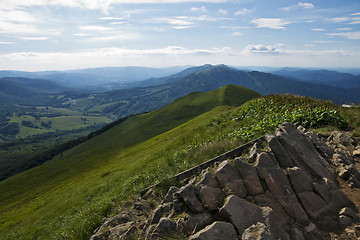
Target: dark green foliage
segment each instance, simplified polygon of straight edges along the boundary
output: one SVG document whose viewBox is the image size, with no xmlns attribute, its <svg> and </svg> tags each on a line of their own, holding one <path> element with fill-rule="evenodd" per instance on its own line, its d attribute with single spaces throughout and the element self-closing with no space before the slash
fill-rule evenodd
<svg viewBox="0 0 360 240">
<path fill-rule="evenodd" d="M 12 123 L 11 123 L 1 128 L 0 129 L 0 134 L 5 135 L 3 136 L 7 136 L 9 135 L 14 136 L 18 134 L 19 132 L 19 124 L 14 122 Z"/>
<path fill-rule="evenodd" d="M 34 126 L 33 122 L 25 120 L 24 119 L 21 123 L 22 126 L 34 128 Z"/>
</svg>

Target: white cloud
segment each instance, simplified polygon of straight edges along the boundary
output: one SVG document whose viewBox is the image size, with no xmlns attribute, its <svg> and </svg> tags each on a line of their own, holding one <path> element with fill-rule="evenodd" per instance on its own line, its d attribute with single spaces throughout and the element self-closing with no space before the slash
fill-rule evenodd
<svg viewBox="0 0 360 240">
<path fill-rule="evenodd" d="M 256 45 L 249 45 L 244 49 L 244 53 L 249 54 L 279 54 L 280 52 L 278 48 L 274 46 Z"/>
<path fill-rule="evenodd" d="M 37 34 L 41 33 L 41 31 L 35 27 L 29 24 L 15 23 L 3 21 L 0 21 L 0 33 L 3 34 L 18 35 Z"/>
<path fill-rule="evenodd" d="M 284 19 L 276 18 L 259 18 L 251 21 L 251 23 L 256 24 L 258 28 L 263 28 L 278 29 L 282 29 L 286 28 L 284 26 L 291 23 L 291 22 L 283 20 Z"/>
<path fill-rule="evenodd" d="M 223 9 L 219 9 L 218 12 L 222 14 L 228 14 L 228 11 Z"/>
<path fill-rule="evenodd" d="M 102 17 L 98 19 L 102 20 L 122 20 L 125 18 L 117 17 Z"/>
<path fill-rule="evenodd" d="M 112 22 L 109 24 L 116 25 L 120 25 L 128 23 L 124 21 L 119 21 L 117 22 Z"/>
<path fill-rule="evenodd" d="M 207 10 L 205 6 L 203 6 L 199 8 L 195 7 L 192 7 L 190 10 L 194 12 L 199 11 L 204 12 L 208 11 Z"/>
<path fill-rule="evenodd" d="M 315 43 L 322 44 L 326 44 L 333 43 L 336 41 L 312 41 Z"/>
<path fill-rule="evenodd" d="M 234 13 L 234 15 L 246 15 L 254 11 L 255 10 L 250 10 L 246 8 L 245 8 L 241 9 L 241 10 Z"/>
<path fill-rule="evenodd" d="M 280 9 L 285 11 L 289 11 L 298 9 L 299 8 L 306 9 L 310 9 L 314 8 L 314 5 L 311 3 L 306 3 L 300 2 L 296 4 L 294 4 L 294 5 L 281 8 Z"/>
<path fill-rule="evenodd" d="M 313 31 L 325 31 L 327 29 L 323 29 L 317 28 L 319 29 L 310 29 Z"/>
<path fill-rule="evenodd" d="M 337 23 L 343 22 L 351 20 L 351 18 L 347 17 L 335 17 L 337 18 L 333 18 L 327 19 L 332 22 Z"/>
<path fill-rule="evenodd" d="M 360 24 L 360 17 L 355 17 L 351 19 L 353 21 L 348 23 L 349 24 Z"/>
<path fill-rule="evenodd" d="M 78 28 L 82 31 L 93 31 L 104 32 L 113 30 L 113 28 L 100 26 L 96 25 L 90 25 L 86 26 L 81 26 Z"/>
<path fill-rule="evenodd" d="M 240 36 L 244 35 L 240 32 L 233 32 L 233 34 L 231 35 L 236 36 Z"/>
<path fill-rule="evenodd" d="M 353 29 L 349 28 L 338 28 L 335 30 L 342 31 L 350 31 Z"/>
<path fill-rule="evenodd" d="M 72 35 L 79 37 L 85 37 L 90 36 L 90 34 L 82 33 L 75 33 Z"/>
<path fill-rule="evenodd" d="M 355 40 L 359 40 L 360 38 L 360 31 L 356 31 L 358 32 L 352 32 L 336 33 L 330 33 L 326 35 L 333 36 L 339 36 L 344 37 L 348 39 Z"/>
<path fill-rule="evenodd" d="M 45 37 L 23 37 L 19 39 L 25 40 L 36 41 L 41 41 L 48 40 L 51 38 Z"/>
<path fill-rule="evenodd" d="M 0 41 L 0 44 L 4 44 L 9 45 L 10 44 L 14 44 L 14 42 L 6 42 L 2 41 L 1 43 Z"/>
<path fill-rule="evenodd" d="M 350 14 L 354 16 L 360 15 L 360 12 L 356 13 Z"/>
</svg>

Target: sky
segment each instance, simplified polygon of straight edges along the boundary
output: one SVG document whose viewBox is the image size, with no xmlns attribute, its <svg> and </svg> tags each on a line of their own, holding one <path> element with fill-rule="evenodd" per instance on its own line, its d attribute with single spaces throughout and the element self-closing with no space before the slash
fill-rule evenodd
<svg viewBox="0 0 360 240">
<path fill-rule="evenodd" d="M 29 71 L 52 70 L 63 70 L 96 67 L 138 66 L 159 67 L 212 64 L 224 64 L 234 66 L 308 67 L 317 68 L 337 68 L 341 67 L 360 68 L 360 0 L 306 0 L 302 1 L 278 0 L 120 0 L 0 0 L 0 70 L 20 70 Z"/>
</svg>

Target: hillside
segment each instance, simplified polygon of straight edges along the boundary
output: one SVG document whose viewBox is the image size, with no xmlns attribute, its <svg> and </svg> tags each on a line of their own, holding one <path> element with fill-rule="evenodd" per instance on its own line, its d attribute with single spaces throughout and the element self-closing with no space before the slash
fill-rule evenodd
<svg viewBox="0 0 360 240">
<path fill-rule="evenodd" d="M 44 164 L 0 182 L 0 233 L 5 239 L 56 238 L 80 239 L 89 237 L 93 231 L 101 222 L 104 215 L 116 210 L 115 206 L 123 206 L 132 205 L 136 194 L 142 189 L 226 151 L 275 129 L 280 122 L 289 121 L 307 125 L 307 127 L 324 127 L 334 129 L 348 126 L 336 111 L 336 106 L 327 102 L 320 102 L 304 97 L 284 96 L 272 96 L 251 101 L 239 107 L 220 106 L 194 118 L 179 126 L 152 138 L 148 135 L 146 141 L 137 142 L 121 130 L 126 122 L 131 125 L 131 118 L 99 135 Z M 165 122 L 160 110 L 155 114 L 150 113 L 138 116 L 133 124 L 137 124 L 137 134 L 143 135 L 146 131 L 139 126 L 148 126 L 152 120 L 143 116 L 153 116 L 155 124 L 161 120 L 166 124 L 177 119 Z M 228 90 L 237 92 L 235 86 L 218 90 L 215 96 L 227 95 Z M 185 98 L 173 103 L 183 107 L 188 105 Z M 203 94 L 196 93 L 187 97 L 195 98 L 189 102 L 196 103 L 196 94 L 206 99 Z M 233 94 L 232 96 L 218 99 L 235 99 Z M 237 99 L 235 104 L 241 103 Z M 176 106 L 174 112 L 179 111 Z M 132 143 L 127 143 L 129 138 Z"/>
</svg>

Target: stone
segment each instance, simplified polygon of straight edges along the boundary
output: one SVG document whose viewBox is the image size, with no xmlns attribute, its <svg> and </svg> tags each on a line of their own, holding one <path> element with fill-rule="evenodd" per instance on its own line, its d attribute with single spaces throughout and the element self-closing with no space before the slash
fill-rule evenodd
<svg viewBox="0 0 360 240">
<path fill-rule="evenodd" d="M 340 224 L 344 227 L 351 225 L 353 223 L 353 219 L 351 217 L 343 215 L 340 215 L 339 218 Z"/>
<path fill-rule="evenodd" d="M 313 143 L 309 139 L 296 129 L 292 123 L 284 123 L 279 126 L 276 134 L 278 137 L 281 144 L 289 155 L 294 164 L 304 170 L 310 172 L 313 177 L 318 178 L 325 178 L 333 180 L 334 178 L 331 168 L 329 164 L 320 154 L 316 149 Z"/>
<path fill-rule="evenodd" d="M 219 200 L 223 199 L 223 193 L 221 189 L 220 188 L 216 188 L 209 186 L 205 185 L 201 185 L 203 186 L 197 187 L 197 189 L 200 188 L 198 191 L 198 195 L 200 200 L 205 208 L 206 209 L 210 210 L 214 210 L 218 209 L 219 205 Z"/>
<path fill-rule="evenodd" d="M 279 163 L 280 167 L 285 168 L 290 167 L 290 168 L 295 166 L 293 162 L 291 160 L 289 156 L 278 140 L 276 136 L 272 135 L 267 135 L 266 138 L 268 142 L 269 146 L 271 150 L 274 154 L 278 163 Z"/>
<path fill-rule="evenodd" d="M 305 133 L 305 135 L 313 142 L 316 148 L 320 153 L 323 157 L 330 159 L 333 157 L 334 151 L 331 147 L 326 144 L 319 136 L 314 133 L 310 132 Z"/>
<path fill-rule="evenodd" d="M 357 217 L 356 213 L 350 208 L 349 207 L 345 207 L 343 208 L 339 211 L 339 215 L 343 215 L 348 216 L 354 219 L 358 218 Z"/>
<path fill-rule="evenodd" d="M 156 226 L 151 234 L 150 233 L 149 239 L 162 239 L 173 238 L 177 235 L 176 230 L 176 223 L 173 221 L 167 218 L 161 218 L 159 222 Z"/>
<path fill-rule="evenodd" d="M 268 154 L 264 152 L 260 153 L 262 154 L 258 154 L 255 164 L 255 167 L 258 168 L 277 168 L 277 165 L 276 165 Z"/>
<path fill-rule="evenodd" d="M 174 186 L 173 186 L 171 187 L 170 187 L 165 197 L 164 198 L 163 203 L 168 203 L 173 201 L 174 199 L 174 193 L 178 192 L 179 190 L 179 188 Z"/>
<path fill-rule="evenodd" d="M 265 220 L 263 216 L 262 208 L 258 206 L 240 198 L 234 195 L 229 195 L 226 199 L 223 207 L 219 211 L 220 215 L 225 219 L 226 219 L 234 225 L 237 230 L 239 234 L 242 234 L 245 229 L 258 222 L 264 222 Z"/>
<path fill-rule="evenodd" d="M 247 191 L 244 185 L 243 181 L 240 177 L 239 173 L 233 165 L 227 161 L 223 161 L 219 166 L 215 173 L 216 177 L 220 183 L 225 192 L 228 192 L 229 194 L 233 194 L 241 198 L 243 198 L 247 195 Z"/>
<path fill-rule="evenodd" d="M 215 188 L 219 187 L 219 184 L 212 173 L 208 171 L 205 171 L 202 175 L 202 177 L 199 183 L 197 184 L 202 185 L 204 185 L 209 186 Z"/>
<path fill-rule="evenodd" d="M 305 211 L 313 218 L 318 218 L 320 217 L 321 209 L 326 206 L 327 206 L 327 203 L 319 196 L 313 192 L 301 192 L 303 193 L 299 193 L 298 196 L 301 202 L 304 207 Z"/>
<path fill-rule="evenodd" d="M 193 233 L 198 231 L 202 229 L 213 222 L 213 218 L 211 214 L 207 212 L 201 212 L 203 213 L 193 214 L 187 215 L 187 216 L 177 222 L 177 228 L 183 233 Z"/>
<path fill-rule="evenodd" d="M 342 168 L 338 174 L 339 177 L 345 181 L 349 180 L 349 179 L 351 176 L 351 174 L 349 170 Z"/>
<path fill-rule="evenodd" d="M 329 139 L 333 141 L 334 143 L 343 145 L 344 146 L 349 146 L 355 144 L 355 141 L 348 135 L 341 132 L 335 131 L 334 131 L 329 138 Z"/>
<path fill-rule="evenodd" d="M 204 207 L 202 206 L 195 193 L 195 189 L 194 185 L 190 184 L 185 185 L 179 189 L 178 194 L 184 202 L 189 209 L 193 212 L 202 212 L 204 209 Z"/>
<path fill-rule="evenodd" d="M 104 221 L 103 226 L 109 228 L 113 227 L 120 224 L 129 222 L 134 217 L 132 213 L 130 211 L 126 210 L 122 212 L 113 217 L 108 218 Z"/>
<path fill-rule="evenodd" d="M 315 181 L 313 184 L 313 189 L 315 193 L 322 197 L 322 198 L 326 203 L 330 204 L 333 200 L 333 196 L 332 192 L 336 189 L 336 186 L 334 184 L 327 181 L 323 179 L 322 179 Z"/>
<path fill-rule="evenodd" d="M 154 224 L 158 223 L 161 218 L 166 215 L 169 215 L 172 209 L 172 203 L 170 202 L 171 203 L 167 203 L 160 205 L 153 211 L 151 219 L 150 224 Z"/>
<path fill-rule="evenodd" d="M 134 238 L 133 236 L 138 230 L 135 226 L 131 226 L 126 232 L 119 237 L 120 240 L 126 240 Z"/>
<path fill-rule="evenodd" d="M 273 236 L 271 234 L 269 230 L 264 223 L 259 222 L 255 225 L 253 225 L 246 229 L 243 233 L 241 239 L 244 240 L 275 240 Z"/>
<path fill-rule="evenodd" d="M 106 240 L 107 238 L 107 234 L 103 233 L 99 233 L 101 232 L 97 233 L 91 236 L 90 240 Z"/>
<path fill-rule="evenodd" d="M 311 175 L 311 177 L 304 171 L 298 167 L 294 167 L 292 168 L 288 168 L 288 174 L 290 179 L 291 185 L 292 185 L 295 192 L 298 193 L 304 192 L 308 191 L 309 192 L 313 190 L 312 184 L 314 180 L 312 177 Z"/>
<path fill-rule="evenodd" d="M 360 149 L 357 149 L 353 151 L 353 155 L 357 157 L 360 157 Z"/>
<path fill-rule="evenodd" d="M 244 161 L 240 158 L 235 158 L 235 166 L 240 174 L 241 178 L 242 178 L 245 186 L 249 195 L 254 196 L 259 194 L 264 193 L 256 168 L 251 164 L 248 163 Z"/>
<path fill-rule="evenodd" d="M 249 152 L 249 158 L 252 162 L 253 161 L 256 159 L 257 155 L 257 154 L 261 152 L 260 149 L 261 146 L 260 145 L 257 141 L 252 147 Z"/>
<path fill-rule="evenodd" d="M 308 222 L 308 218 L 304 210 L 298 201 L 297 198 L 292 190 L 292 188 L 288 178 L 282 171 L 281 169 L 277 168 L 258 168 L 258 171 L 261 178 L 265 180 L 267 186 L 275 198 L 281 205 L 290 217 L 304 223 Z"/>
<path fill-rule="evenodd" d="M 135 225 L 136 224 L 132 221 L 133 222 L 129 222 L 121 224 L 120 224 L 114 227 L 109 230 L 109 234 L 108 238 L 111 239 L 119 238 L 122 235 L 128 231 L 131 227 Z"/>
<path fill-rule="evenodd" d="M 306 240 L 320 240 L 324 239 L 322 235 L 317 228 L 315 224 L 311 223 L 306 227 L 304 229 L 304 236 Z"/>
<path fill-rule="evenodd" d="M 303 233 L 297 228 L 294 228 L 292 231 L 291 235 L 291 239 L 296 240 L 305 240 Z"/>
<path fill-rule="evenodd" d="M 238 239 L 236 231 L 233 225 L 229 223 L 221 221 L 217 221 L 202 230 L 193 235 L 189 237 L 189 240 L 236 240 Z"/>
</svg>

